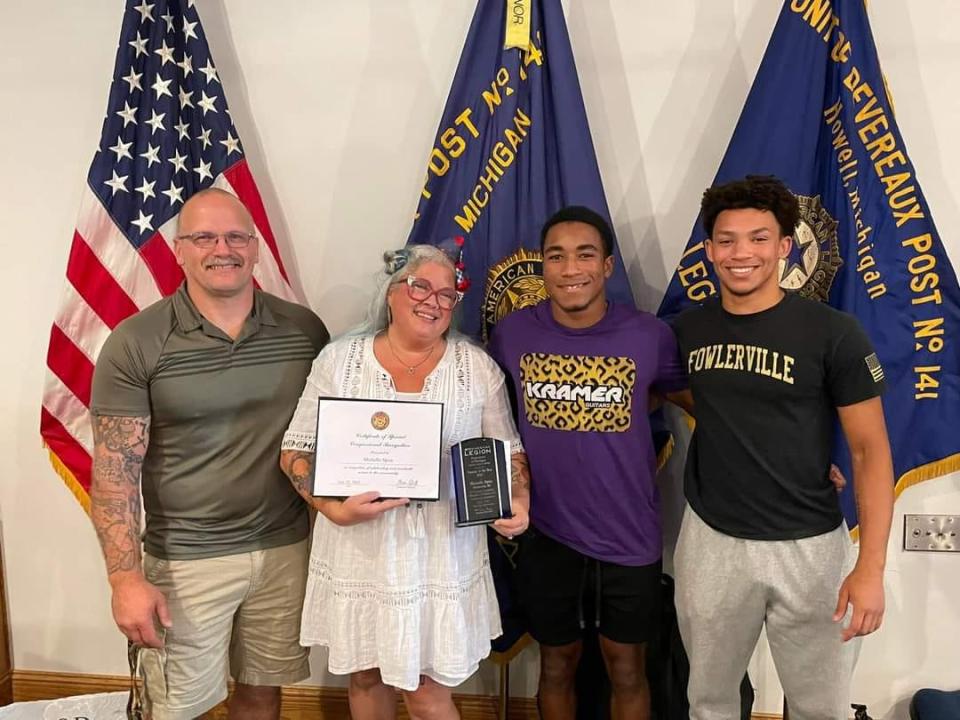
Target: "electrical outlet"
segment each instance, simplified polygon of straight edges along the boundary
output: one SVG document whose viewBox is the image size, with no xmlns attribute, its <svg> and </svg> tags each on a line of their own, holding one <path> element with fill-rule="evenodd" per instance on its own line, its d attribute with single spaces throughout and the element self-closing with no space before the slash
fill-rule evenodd
<svg viewBox="0 0 960 720">
<path fill-rule="evenodd" d="M 960 552 L 960 516 L 950 515 L 920 514 L 904 514 L 904 550 L 911 551 L 925 551 Z"/>
</svg>

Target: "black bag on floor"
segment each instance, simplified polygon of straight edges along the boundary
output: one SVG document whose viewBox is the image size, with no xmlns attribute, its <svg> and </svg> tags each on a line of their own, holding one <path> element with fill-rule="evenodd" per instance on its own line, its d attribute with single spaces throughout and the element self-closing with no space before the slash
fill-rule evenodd
<svg viewBox="0 0 960 720">
<path fill-rule="evenodd" d="M 687 720 L 689 716 L 689 705 L 686 692 L 690 669 L 688 658 L 681 639 L 674 601 L 674 580 L 665 573 L 662 577 L 662 599 L 661 620 L 658 636 L 648 645 L 647 667 L 651 693 L 652 717 L 656 720 Z M 749 677 L 745 675 L 740 686 L 742 720 L 750 720 L 754 699 L 754 693 Z"/>
</svg>

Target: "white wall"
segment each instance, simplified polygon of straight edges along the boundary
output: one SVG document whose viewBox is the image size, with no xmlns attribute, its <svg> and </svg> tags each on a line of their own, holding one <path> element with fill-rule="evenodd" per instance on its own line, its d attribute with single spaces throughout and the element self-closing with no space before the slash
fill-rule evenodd
<svg viewBox="0 0 960 720">
<path fill-rule="evenodd" d="M 241 136 L 289 264 L 299 269 L 305 296 L 337 332 L 360 316 L 380 252 L 405 240 L 429 148 L 472 13 L 473 3 L 366 0 L 306 3 L 295 0 L 198 0 L 198 5 Z M 0 359 L 0 509 L 16 668 L 118 674 L 125 672 L 123 644 L 112 624 L 102 564 L 88 521 L 48 464 L 37 431 L 47 334 L 59 296 L 80 192 L 100 129 L 121 20 L 121 2 L 7 2 L 0 9 L 0 195 L 5 271 L 3 294 L 10 332 Z M 673 0 L 669 3 L 628 0 L 564 0 L 606 191 L 637 298 L 648 309 L 656 307 L 692 225 L 700 193 L 711 181 L 740 111 L 780 7 L 774 0 Z M 896 101 L 898 120 L 948 251 L 960 259 L 960 132 L 960 41 L 960 7 L 952 0 L 876 0 L 869 4 L 881 60 Z M 898 549 L 903 512 L 960 512 L 960 475 L 911 488 L 899 501 L 890 549 L 887 622 L 883 632 L 865 642 L 855 680 L 855 698 L 869 703 L 875 718 L 906 718 L 905 701 L 919 685 L 957 686 L 955 639 L 960 630 L 960 556 L 905 554 Z M 761 655 L 756 663 L 760 711 L 776 711 L 780 702 L 770 662 Z M 515 677 L 514 688 L 532 694 L 535 657 L 527 655 Z M 465 689 L 493 692 L 493 674 L 487 670 Z M 316 655 L 313 684 L 334 684 Z"/>
</svg>

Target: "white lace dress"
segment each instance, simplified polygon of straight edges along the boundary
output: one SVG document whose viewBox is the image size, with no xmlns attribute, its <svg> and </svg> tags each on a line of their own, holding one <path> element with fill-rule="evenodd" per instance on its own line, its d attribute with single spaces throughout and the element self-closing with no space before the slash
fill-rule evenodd
<svg viewBox="0 0 960 720">
<path fill-rule="evenodd" d="M 455 528 L 455 504 L 450 483 L 450 446 L 460 440 L 483 435 L 510 441 L 513 453 L 523 450 L 512 418 L 502 372 L 483 350 L 462 338 L 449 340 L 444 356 L 425 381 L 420 400 L 444 403 L 440 500 L 391 510 L 374 520 L 347 527 L 337 526 L 319 514 L 314 532 L 300 641 L 303 646 L 320 645 L 329 648 L 329 671 L 337 675 L 379 667 L 384 683 L 406 690 L 416 690 L 421 673 L 446 686 L 456 686 L 476 671 L 480 660 L 490 653 L 490 641 L 502 632 L 489 561 L 484 527 Z M 322 396 L 385 399 L 398 398 L 391 378 L 374 356 L 372 337 L 345 338 L 328 345 L 315 360 L 296 411 L 283 440 L 283 449 L 315 450 L 316 398 Z"/>
</svg>

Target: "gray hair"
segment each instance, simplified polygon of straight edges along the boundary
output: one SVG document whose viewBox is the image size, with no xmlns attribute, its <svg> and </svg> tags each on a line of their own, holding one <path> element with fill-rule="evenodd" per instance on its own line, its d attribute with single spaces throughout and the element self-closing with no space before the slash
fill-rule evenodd
<svg viewBox="0 0 960 720">
<path fill-rule="evenodd" d="M 417 244 L 407 246 L 399 250 L 388 251 L 383 254 L 384 266 L 382 272 L 378 274 L 378 286 L 368 310 L 366 321 L 349 331 L 345 335 L 374 335 L 386 329 L 389 323 L 387 297 L 391 286 L 404 280 L 408 276 L 414 274 L 418 268 L 425 264 L 434 263 L 447 267 L 455 275 L 454 261 L 442 250 L 432 245 Z M 451 331 L 453 330 L 456 314 L 451 320 Z"/>
</svg>

